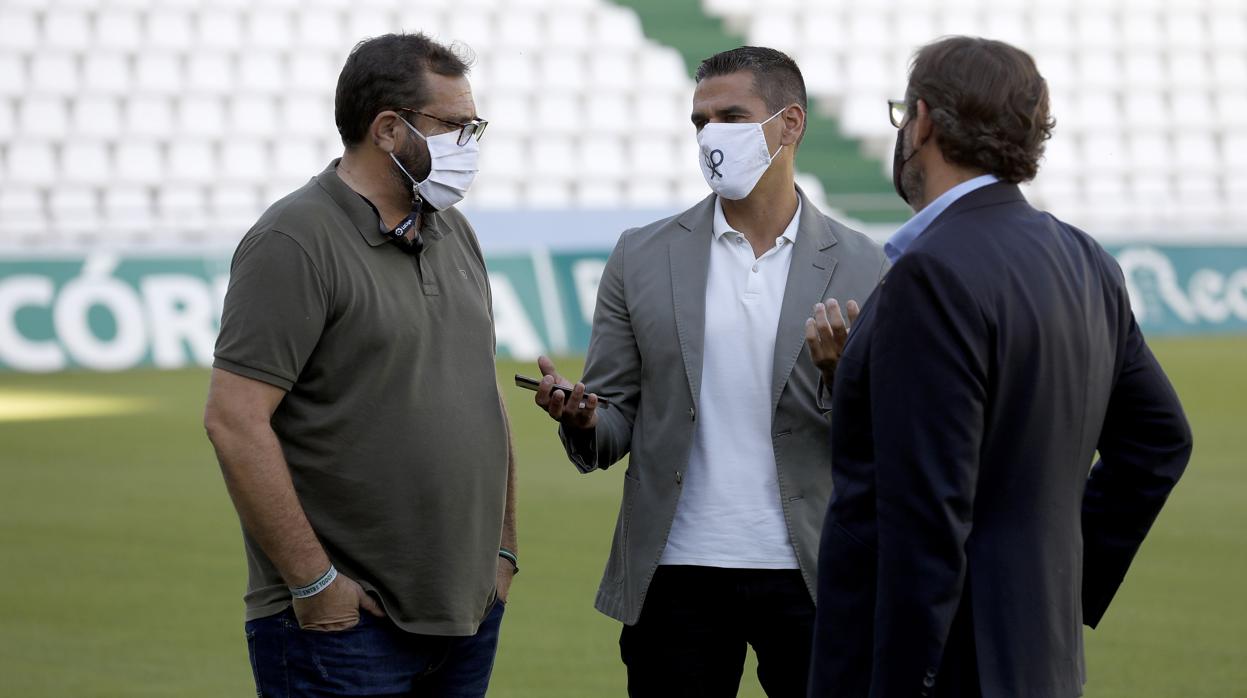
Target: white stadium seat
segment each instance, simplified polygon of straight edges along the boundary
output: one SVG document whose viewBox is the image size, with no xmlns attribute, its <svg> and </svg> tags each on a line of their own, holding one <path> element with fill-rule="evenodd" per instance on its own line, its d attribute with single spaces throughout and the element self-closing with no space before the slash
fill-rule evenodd
<svg viewBox="0 0 1247 698">
<path fill-rule="evenodd" d="M 17 240 L 30 239 L 47 234 L 49 216 L 44 203 L 45 197 L 44 190 L 28 186 L 16 186 L 8 185 L 0 188 L 0 238 L 8 240 Z"/>
<path fill-rule="evenodd" d="M 43 142 L 15 142 L 8 146 L 5 160 L 6 178 L 6 186 L 17 185 L 47 185 L 59 180 L 56 150 L 50 144 Z"/>
<path fill-rule="evenodd" d="M 155 184 L 161 181 L 165 175 L 160 147 L 154 143 L 144 140 L 134 140 L 119 144 L 116 148 L 114 156 L 114 171 L 120 182 L 146 185 Z"/>
<path fill-rule="evenodd" d="M 0 53 L 0 97 L 19 96 L 26 94 L 27 90 L 27 76 L 24 57 L 17 54 Z"/>
<path fill-rule="evenodd" d="M 139 92 L 144 92 L 162 94 L 173 94 L 182 89 L 184 84 L 181 69 L 181 59 L 178 54 L 169 52 L 139 54 L 135 58 L 135 86 Z"/>
<path fill-rule="evenodd" d="M 184 11 L 172 10 L 157 10 L 146 14 L 144 43 L 147 47 L 177 51 L 193 44 L 193 15 Z"/>
<path fill-rule="evenodd" d="M 168 181 L 179 184 L 191 183 L 198 184 L 210 184 L 219 170 L 216 155 L 216 150 L 210 141 L 183 137 L 169 144 L 168 151 Z"/>
<path fill-rule="evenodd" d="M 107 144 L 103 142 L 83 139 L 64 144 L 61 153 L 61 180 L 73 184 L 101 185 L 110 180 L 111 164 Z"/>
<path fill-rule="evenodd" d="M 219 5 L 211 9 L 207 9 L 197 14 L 195 46 L 200 50 L 221 49 L 236 49 L 242 46 L 243 29 L 242 18 L 239 12 L 226 9 L 219 9 Z"/>
<path fill-rule="evenodd" d="M 283 62 L 279 53 L 248 50 L 237 58 L 236 67 L 241 87 L 248 91 L 269 95 L 278 94 L 285 89 L 286 79 Z"/>
<path fill-rule="evenodd" d="M 626 179 L 627 154 L 622 139 L 613 137 L 605 138 L 600 137 L 583 141 L 578 149 L 578 162 L 575 170 L 593 178 L 622 181 Z"/>
<path fill-rule="evenodd" d="M 144 40 L 142 15 L 132 10 L 110 9 L 102 9 L 96 16 L 92 41 L 94 46 L 112 50 L 134 51 L 139 49 Z"/>
<path fill-rule="evenodd" d="M 0 100 L 0 143 L 7 142 L 18 132 L 12 106 L 7 100 Z"/>
<path fill-rule="evenodd" d="M 19 114 L 18 125 L 22 132 L 30 136 L 52 139 L 64 138 L 68 133 L 68 117 L 67 100 L 60 97 L 31 97 L 19 103 Z"/>
<path fill-rule="evenodd" d="M 147 187 L 127 185 L 118 185 L 105 189 L 103 199 L 104 218 L 103 226 L 108 233 L 115 235 L 124 235 L 128 237 L 154 237 L 154 199 L 151 192 Z"/>
<path fill-rule="evenodd" d="M 137 139 L 144 138 L 169 138 L 176 134 L 176 120 L 172 98 L 156 95 L 138 95 L 126 100 L 124 124 L 124 132 Z"/>
<path fill-rule="evenodd" d="M 86 12 L 67 8 L 59 8 L 54 12 L 48 12 L 44 14 L 40 48 L 45 50 L 49 48 L 75 50 L 89 44 L 91 35 L 89 17 Z"/>
<path fill-rule="evenodd" d="M 187 92 L 223 95 L 228 94 L 235 90 L 238 83 L 234 70 L 234 62 L 228 54 L 217 51 L 198 52 L 187 57 L 187 75 L 186 88 Z"/>
<path fill-rule="evenodd" d="M 258 183 L 264 182 L 270 169 L 269 162 L 265 149 L 260 142 L 245 140 L 231 140 L 221 144 L 221 172 L 228 181 Z"/>
<path fill-rule="evenodd" d="M 642 46 L 645 40 L 639 17 L 632 10 L 599 2 L 593 25 L 592 46 L 599 48 L 636 48 Z"/>
<path fill-rule="evenodd" d="M 119 96 L 131 93 L 134 88 L 129 58 L 126 54 L 111 52 L 94 52 L 89 60 L 83 63 L 83 78 L 84 92 L 90 94 Z"/>
<path fill-rule="evenodd" d="M 33 51 L 42 47 L 40 40 L 39 23 L 37 15 L 31 8 L 11 7 L 7 4 L 0 6 L 0 27 L 4 27 L 4 51 Z"/>
<path fill-rule="evenodd" d="M 178 129 L 181 136 L 218 137 L 224 135 L 226 126 L 225 101 L 217 97 L 201 95 L 189 95 L 180 101 L 178 112 Z"/>
<path fill-rule="evenodd" d="M 239 95 L 229 101 L 228 116 L 228 128 L 231 136 L 252 136 L 261 137 L 283 131 L 278 122 L 278 113 L 273 99 L 266 95 Z M 304 118 L 295 118 L 294 124 L 303 122 Z M 306 118 L 310 120 L 313 114 L 308 114 Z"/>
<path fill-rule="evenodd" d="M 84 95 L 73 100 L 70 130 L 74 137 L 92 137 L 100 139 L 115 138 L 122 130 L 122 118 L 120 98 L 116 96 L 102 96 Z"/>
<path fill-rule="evenodd" d="M 69 96 L 77 94 L 81 88 L 77 57 L 69 53 L 47 53 L 43 55 L 32 56 L 30 63 L 30 84 L 33 93 Z"/>
<path fill-rule="evenodd" d="M 553 13 L 546 16 L 545 25 L 545 34 L 547 38 L 547 46 L 557 47 L 576 50 L 586 50 L 592 48 L 592 17 L 588 12 L 563 11 Z"/>
<path fill-rule="evenodd" d="M 294 27 L 289 14 L 283 11 L 266 9 L 261 4 L 248 12 L 245 21 L 245 44 L 250 50 L 261 49 L 281 50 L 292 46 L 295 40 Z"/>
</svg>

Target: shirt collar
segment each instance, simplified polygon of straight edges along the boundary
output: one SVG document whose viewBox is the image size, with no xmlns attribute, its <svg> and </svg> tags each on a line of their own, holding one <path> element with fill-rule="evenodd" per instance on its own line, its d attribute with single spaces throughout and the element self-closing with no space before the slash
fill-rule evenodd
<svg viewBox="0 0 1247 698">
<path fill-rule="evenodd" d="M 715 239 L 719 240 L 728 232 L 740 233 L 729 225 L 724 214 L 720 197 L 716 196 L 715 202 L 712 231 Z M 786 238 L 789 244 L 795 243 L 802 211 L 801 197 L 798 195 L 798 206 L 792 218 L 780 237 Z"/>
<path fill-rule="evenodd" d="M 884 250 L 890 262 L 895 264 L 908 248 L 930 225 L 938 216 L 956 201 L 968 193 L 997 182 L 998 178 L 991 174 L 985 174 L 963 182 L 949 189 L 917 213 L 897 230 L 885 243 Z"/>
<path fill-rule="evenodd" d="M 337 170 L 340 158 L 334 160 L 316 178 L 317 182 L 347 215 L 365 241 L 374 247 L 387 243 L 388 239 L 383 232 L 383 224 L 376 208 L 370 201 L 350 188 L 338 175 Z M 444 237 L 439 212 L 430 211 L 425 213 L 421 233 L 425 236 L 426 242 Z"/>
</svg>

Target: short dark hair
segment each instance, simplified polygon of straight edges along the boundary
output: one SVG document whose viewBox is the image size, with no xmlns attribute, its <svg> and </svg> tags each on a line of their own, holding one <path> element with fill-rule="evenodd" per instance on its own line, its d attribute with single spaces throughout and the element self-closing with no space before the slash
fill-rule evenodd
<svg viewBox="0 0 1247 698">
<path fill-rule="evenodd" d="M 423 33 L 398 33 L 365 39 L 354 46 L 338 78 L 335 99 L 335 122 L 344 145 L 351 147 L 363 141 L 377 113 L 402 106 L 418 109 L 427 105 L 425 70 L 444 76 L 460 77 L 467 74 L 473 58 L 459 43 L 449 47 L 439 43 Z"/>
<path fill-rule="evenodd" d="M 799 104 L 803 109 L 808 109 L 806 88 L 800 68 L 787 54 L 769 47 L 743 46 L 721 52 L 703 60 L 695 72 L 695 81 L 699 83 L 706 78 L 731 74 L 746 70 L 753 74 L 755 91 L 773 114 L 793 103 Z"/>
<path fill-rule="evenodd" d="M 1024 51 L 1004 42 L 974 37 L 956 36 L 939 40 L 920 48 L 912 61 L 906 98 L 911 113 L 915 113 L 918 99 L 925 101 L 936 128 L 936 141 L 945 159 L 954 164 L 986 171 L 1007 182 L 1020 183 L 1033 179 L 1055 123 L 1050 115 L 1048 88 L 1032 57 Z"/>
</svg>

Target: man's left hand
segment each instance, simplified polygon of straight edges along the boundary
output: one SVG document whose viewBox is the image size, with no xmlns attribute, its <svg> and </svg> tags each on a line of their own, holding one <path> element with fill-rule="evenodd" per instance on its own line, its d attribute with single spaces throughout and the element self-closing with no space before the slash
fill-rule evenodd
<svg viewBox="0 0 1247 698">
<path fill-rule="evenodd" d="M 843 352 L 851 325 L 855 323 L 860 312 L 860 308 L 855 300 L 850 300 L 846 305 L 848 316 L 847 322 L 842 314 L 838 301 L 832 298 L 823 303 L 814 305 L 813 316 L 806 321 L 806 341 L 809 348 L 811 357 L 821 373 L 825 385 L 830 387 L 833 381 L 835 369 Z"/>
<path fill-rule="evenodd" d="M 506 559 L 499 557 L 498 562 L 496 576 L 496 586 L 498 599 L 504 604 L 508 602 L 509 591 L 514 575 L 514 569 L 511 563 Z"/>
</svg>

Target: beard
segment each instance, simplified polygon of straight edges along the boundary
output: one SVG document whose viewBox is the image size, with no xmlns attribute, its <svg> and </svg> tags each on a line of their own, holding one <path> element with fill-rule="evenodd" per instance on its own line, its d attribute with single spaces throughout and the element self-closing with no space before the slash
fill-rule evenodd
<svg viewBox="0 0 1247 698">
<path fill-rule="evenodd" d="M 916 206 L 924 206 L 928 202 L 923 201 L 925 185 L 925 172 L 917 161 L 912 161 L 902 170 L 901 185 L 908 202 Z"/>
<path fill-rule="evenodd" d="M 397 189 L 404 192 L 414 204 L 415 186 L 412 179 L 420 183 L 429 177 L 431 170 L 431 160 L 427 147 L 422 147 L 418 139 L 411 138 L 405 140 L 393 153 L 398 162 L 391 161 L 390 173 Z"/>
</svg>

